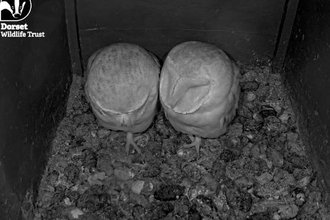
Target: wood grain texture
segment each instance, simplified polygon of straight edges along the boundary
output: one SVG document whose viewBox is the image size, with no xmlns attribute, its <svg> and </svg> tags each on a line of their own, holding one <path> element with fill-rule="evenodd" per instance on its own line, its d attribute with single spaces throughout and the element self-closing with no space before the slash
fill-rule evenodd
<svg viewBox="0 0 330 220">
<path fill-rule="evenodd" d="M 150 0 L 114 0 L 110 1 L 102 0 L 97 1 L 87 0 L 79 0 L 77 6 L 79 27 L 80 31 L 82 55 L 85 63 L 87 57 L 95 50 L 110 43 L 119 42 L 135 42 L 154 52 L 161 57 L 178 43 L 188 40 L 199 40 L 219 45 L 234 57 L 244 62 L 259 59 L 273 55 L 275 43 L 279 28 L 285 0 L 268 1 L 260 0 L 180 0 L 172 1 Z"/>
<path fill-rule="evenodd" d="M 330 25 L 330 1 L 326 0 L 314 1 L 300 0 L 298 6 L 296 18 L 293 27 L 285 62 L 283 75 L 291 91 L 291 95 L 296 105 L 296 112 L 301 114 L 298 121 L 303 124 L 299 130 L 303 132 L 301 136 L 306 146 L 310 160 L 323 180 L 319 182 L 325 185 L 329 193 L 330 191 L 330 104 L 330 100 L 329 96 L 330 92 Z M 328 205 L 330 205 L 330 199 L 328 199 Z"/>
<path fill-rule="evenodd" d="M 70 49 L 70 53 L 72 72 L 75 74 L 79 75 L 83 75 L 82 70 L 82 63 L 80 51 L 80 42 L 78 38 L 78 34 L 79 32 L 76 19 L 76 5 L 74 0 L 70 0 L 68 1 L 64 1 L 65 6 L 66 20 L 67 27 L 68 41 Z"/>
<path fill-rule="evenodd" d="M 261 59 L 269 57 L 273 51 L 273 47 L 269 46 L 275 44 L 275 38 L 271 36 L 261 36 L 257 35 L 252 37 L 248 34 L 241 34 L 216 31 L 194 31 L 172 30 L 132 30 L 122 31 L 105 29 L 107 30 L 82 31 L 80 35 L 81 37 L 84 65 L 86 68 L 86 62 L 89 56 L 96 50 L 112 43 L 123 42 L 139 44 L 141 46 L 155 54 L 163 60 L 171 48 L 180 43 L 193 40 L 209 42 L 218 46 L 223 49 L 236 59 L 236 60 L 248 62 L 249 59 Z"/>
<path fill-rule="evenodd" d="M 279 34 L 276 47 L 274 53 L 273 62 L 273 71 L 282 71 L 287 50 L 289 43 L 296 14 L 296 11 L 298 7 L 299 0 L 288 0 L 286 7 L 284 8 L 285 12 L 284 16 L 282 18 L 282 25 L 281 25 Z"/>
</svg>

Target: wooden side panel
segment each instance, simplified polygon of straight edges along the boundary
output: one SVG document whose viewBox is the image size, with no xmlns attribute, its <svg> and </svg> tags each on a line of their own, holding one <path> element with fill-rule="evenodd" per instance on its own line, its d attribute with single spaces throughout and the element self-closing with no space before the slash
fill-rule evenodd
<svg viewBox="0 0 330 220">
<path fill-rule="evenodd" d="M 260 0 L 179 0 L 173 1 L 151 0 L 100 0 L 96 1 L 88 0 L 79 0 L 77 5 L 78 23 L 80 32 L 81 50 L 84 62 L 96 50 L 111 43 L 120 42 L 127 42 L 136 43 L 150 50 L 161 58 L 173 47 L 179 43 L 190 40 L 198 40 L 213 43 L 220 46 L 238 60 L 245 62 L 249 62 L 272 57 L 282 16 L 285 0 L 268 1 Z"/>
<path fill-rule="evenodd" d="M 76 8 L 76 4 L 77 0 L 67 0 L 69 1 L 64 1 L 65 3 L 66 22 L 67 28 L 68 42 L 70 49 L 70 57 L 71 61 L 72 73 L 79 75 L 82 75 L 82 60 L 80 48 L 80 43 L 78 35 L 79 29 L 78 31 Z"/>
<path fill-rule="evenodd" d="M 33 0 L 33 5 L 30 15 L 22 22 L 27 24 L 30 31 L 45 33 L 45 37 L 36 38 L 28 37 L 16 38 L 2 37 L 0 45 L 0 73 L 1 77 L 0 84 L 0 220 L 22 220 L 21 215 L 24 211 L 26 215 L 24 219 L 33 219 L 28 216 L 33 204 L 21 206 L 24 198 L 29 199 L 25 196 L 30 194 L 34 200 L 39 186 L 40 180 L 46 166 L 52 141 L 59 122 L 64 117 L 66 103 L 72 76 L 70 69 L 70 57 L 67 36 L 64 0 Z"/>
<path fill-rule="evenodd" d="M 305 0 L 300 0 L 297 11 L 297 15 L 294 23 L 284 67 L 285 67 L 284 77 L 291 90 L 291 94 L 297 105 L 298 112 L 302 114 L 299 120 L 304 126 L 299 129 L 304 132 L 302 136 L 308 148 L 310 158 L 315 166 L 319 175 L 323 180 L 319 182 L 323 184 L 330 193 L 330 99 L 330 61 L 330 1 L 326 0 L 313 1 Z M 327 204 L 330 205 L 330 197 Z"/>
<path fill-rule="evenodd" d="M 282 24 L 280 28 L 279 33 L 277 44 L 274 53 L 273 63 L 273 67 L 274 71 L 282 71 L 289 42 L 291 35 L 298 6 L 299 0 L 288 0 L 286 5 L 284 14 L 285 13 L 282 18 Z"/>
</svg>

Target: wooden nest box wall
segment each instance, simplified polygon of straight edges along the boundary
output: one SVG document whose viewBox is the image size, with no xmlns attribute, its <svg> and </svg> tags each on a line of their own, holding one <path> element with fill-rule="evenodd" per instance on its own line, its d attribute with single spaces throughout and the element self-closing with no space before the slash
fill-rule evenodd
<svg viewBox="0 0 330 220">
<path fill-rule="evenodd" d="M 40 179 L 46 164 L 55 130 L 65 111 L 65 105 L 73 73 L 83 75 L 88 57 L 96 50 L 114 42 L 128 42 L 138 44 L 154 53 L 162 60 L 170 49 L 179 43 L 191 40 L 203 41 L 217 45 L 226 51 L 242 64 L 268 64 L 273 66 L 275 71 L 282 71 L 289 91 L 295 102 L 296 110 L 301 116 L 301 124 L 306 128 L 303 132 L 307 143 L 310 147 L 309 154 L 324 181 L 325 186 L 330 191 L 330 145 L 329 141 L 330 131 L 330 26 L 330 2 L 326 0 L 311 1 L 305 0 L 279 0 L 275 1 L 253 0 L 209 0 L 205 1 L 189 0 L 166 1 L 120 0 L 108 1 L 76 0 L 72 1 L 54 0 L 31 0 L 33 5 L 30 15 L 18 24 L 28 24 L 28 28 L 37 32 L 45 32 L 45 37 L 39 38 L 19 37 L 15 38 L 1 37 L 0 42 L 0 164 L 0 213 L 1 219 L 21 219 L 20 212 L 22 203 L 38 189 Z"/>
</svg>

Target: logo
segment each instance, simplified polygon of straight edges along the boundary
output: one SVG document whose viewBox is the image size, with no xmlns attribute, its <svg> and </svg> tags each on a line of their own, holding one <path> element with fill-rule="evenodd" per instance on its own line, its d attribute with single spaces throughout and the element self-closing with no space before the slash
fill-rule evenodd
<svg viewBox="0 0 330 220">
<path fill-rule="evenodd" d="M 0 0 L 0 22 L 15 22 L 24 20 L 30 13 L 32 8 L 32 4 L 31 0 Z"/>
<path fill-rule="evenodd" d="M 13 38 L 19 37 L 20 38 L 24 37 L 40 38 L 45 37 L 45 32 L 38 32 L 30 31 L 27 24 L 19 24 L 21 23 L 16 24 L 11 22 L 18 22 L 24 20 L 30 13 L 32 8 L 32 4 L 31 0 L 0 0 L 0 37 Z"/>
</svg>

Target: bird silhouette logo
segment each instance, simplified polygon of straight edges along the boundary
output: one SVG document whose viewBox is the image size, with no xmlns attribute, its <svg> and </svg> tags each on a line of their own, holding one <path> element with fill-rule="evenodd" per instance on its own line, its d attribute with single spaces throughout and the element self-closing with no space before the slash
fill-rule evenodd
<svg viewBox="0 0 330 220">
<path fill-rule="evenodd" d="M 0 0 L 0 22 L 16 22 L 24 20 L 30 13 L 32 8 L 32 4 L 31 0 Z"/>
</svg>

